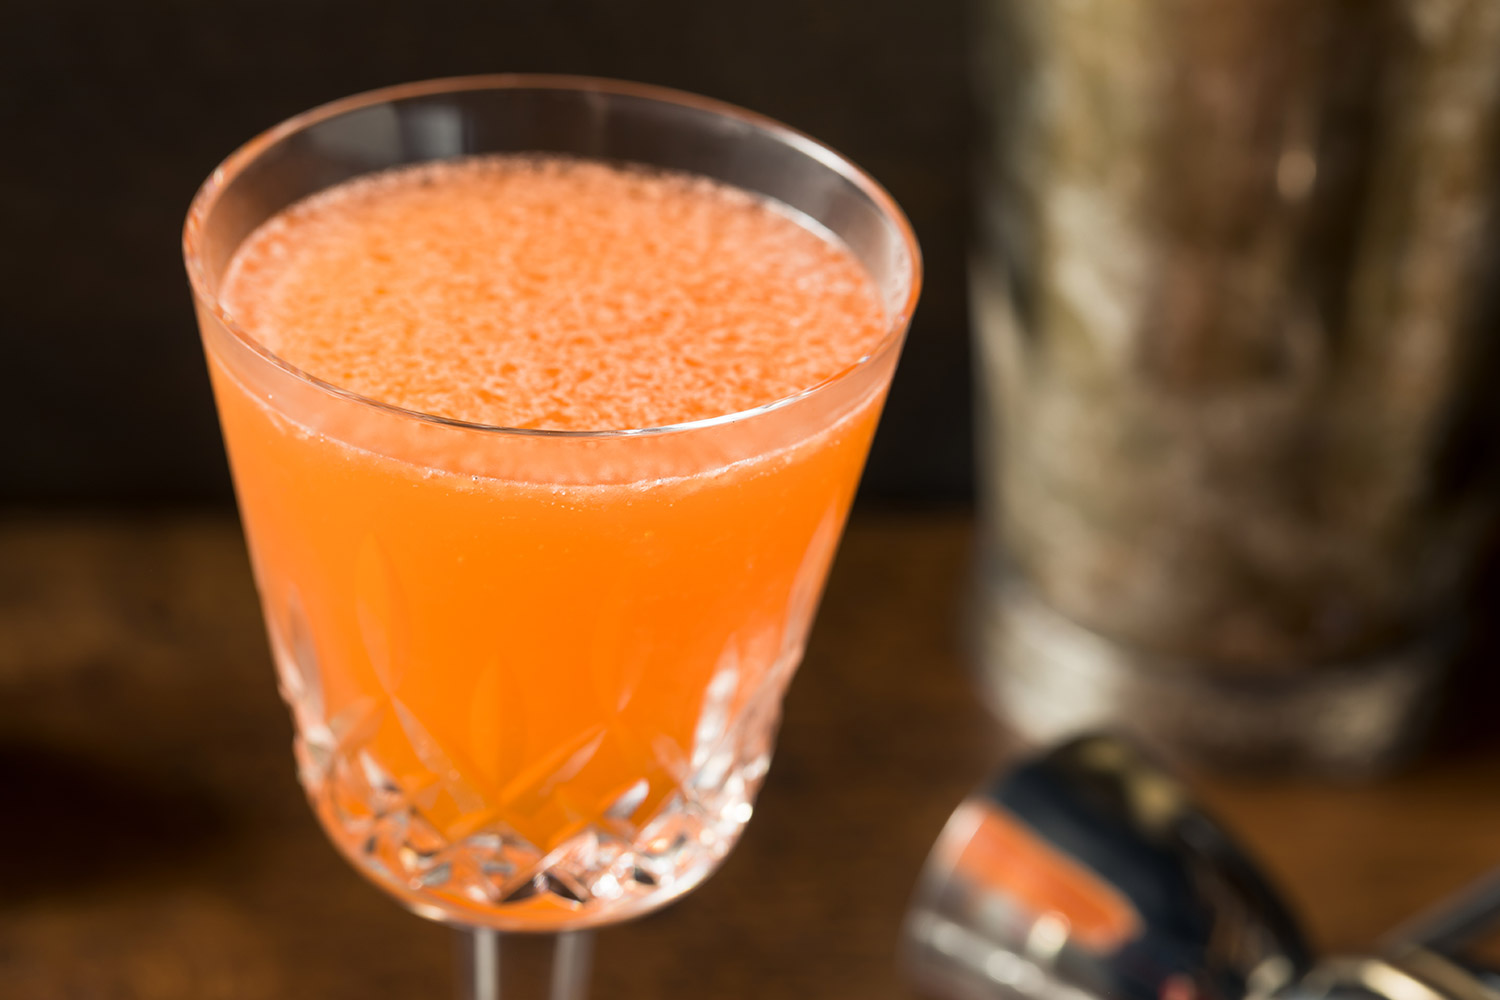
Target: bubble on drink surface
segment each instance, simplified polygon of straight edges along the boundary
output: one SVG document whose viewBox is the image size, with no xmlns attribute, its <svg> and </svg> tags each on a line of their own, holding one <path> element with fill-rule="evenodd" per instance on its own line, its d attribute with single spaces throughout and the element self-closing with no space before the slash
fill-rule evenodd
<svg viewBox="0 0 1500 1000">
<path fill-rule="evenodd" d="M 224 302 L 250 335 L 307 372 L 360 394 L 436 415 L 508 427 L 597 430 L 657 426 L 745 410 L 816 385 L 869 353 L 889 328 L 875 288 L 853 255 L 751 195 L 702 178 L 558 158 L 496 155 L 404 168 L 350 181 L 292 206 L 253 233 L 237 253 L 224 282 Z"/>
</svg>

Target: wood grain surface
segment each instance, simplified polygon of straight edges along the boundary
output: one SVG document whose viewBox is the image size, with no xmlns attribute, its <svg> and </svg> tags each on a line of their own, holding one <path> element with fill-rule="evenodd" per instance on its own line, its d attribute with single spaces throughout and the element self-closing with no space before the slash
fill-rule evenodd
<svg viewBox="0 0 1500 1000">
<path fill-rule="evenodd" d="M 403 912 L 353 872 L 324 840 L 294 780 L 288 719 L 277 698 L 241 537 L 228 515 L 109 516 L 12 514 L 0 519 L 0 996 L 44 1000 L 241 1000 L 447 997 L 455 987 L 454 934 Z M 1006 758 L 1007 744 L 970 696 L 961 626 L 972 531 L 963 513 L 859 513 L 849 529 L 804 666 L 789 697 L 777 760 L 744 840 L 719 873 L 698 891 L 662 913 L 600 934 L 594 996 L 608 998 L 908 997 L 894 959 L 901 915 L 928 846 L 963 795 Z M 1324 949 L 1357 949 L 1404 917 L 1500 861 L 1500 751 L 1483 747 L 1436 757 L 1385 783 L 1357 786 L 1198 778 L 1192 784 L 1268 865 Z"/>
</svg>

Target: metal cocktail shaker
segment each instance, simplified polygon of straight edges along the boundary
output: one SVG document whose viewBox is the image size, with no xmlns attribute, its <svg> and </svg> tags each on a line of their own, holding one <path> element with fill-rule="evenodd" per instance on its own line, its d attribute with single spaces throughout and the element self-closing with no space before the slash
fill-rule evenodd
<svg viewBox="0 0 1500 1000">
<path fill-rule="evenodd" d="M 1040 741 L 1103 724 L 1125 729 L 1173 756 L 1366 772 L 1397 758 L 1418 733 L 1465 621 L 1464 603 L 1496 522 L 1500 428 L 1500 284 L 1496 205 L 1500 169 L 1500 2 L 1480 0 L 980 0 L 985 23 L 976 68 L 985 113 L 981 219 L 973 272 L 986 553 L 978 615 L 984 689 L 1019 734 Z"/>
</svg>

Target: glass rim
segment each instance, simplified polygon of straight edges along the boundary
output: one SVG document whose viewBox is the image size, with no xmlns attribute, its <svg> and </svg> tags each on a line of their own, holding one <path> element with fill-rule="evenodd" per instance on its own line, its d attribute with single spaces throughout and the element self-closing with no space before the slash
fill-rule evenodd
<svg viewBox="0 0 1500 1000">
<path fill-rule="evenodd" d="M 899 347 L 916 305 L 923 279 L 921 251 L 908 218 L 887 191 L 853 161 L 821 142 L 774 119 L 726 102 L 666 87 L 578 75 L 538 74 L 488 74 L 424 80 L 370 90 L 312 107 L 260 133 L 227 156 L 200 186 L 190 204 L 182 234 L 182 249 L 192 292 L 238 343 L 286 375 L 321 392 L 398 416 L 466 431 L 533 437 L 592 439 L 652 436 L 732 424 L 779 410 L 826 391 L 874 365 Z M 287 361 L 254 338 L 231 317 L 208 281 L 201 245 L 208 218 L 226 187 L 268 148 L 295 133 L 353 111 L 415 97 L 455 92 L 505 89 L 591 92 L 633 97 L 708 112 L 759 129 L 837 173 L 861 190 L 895 227 L 908 255 L 909 285 L 903 302 L 889 317 L 882 339 L 864 355 L 813 385 L 750 408 L 702 418 L 639 428 L 585 429 L 522 428 L 457 419 L 389 403 L 328 382 Z"/>
</svg>

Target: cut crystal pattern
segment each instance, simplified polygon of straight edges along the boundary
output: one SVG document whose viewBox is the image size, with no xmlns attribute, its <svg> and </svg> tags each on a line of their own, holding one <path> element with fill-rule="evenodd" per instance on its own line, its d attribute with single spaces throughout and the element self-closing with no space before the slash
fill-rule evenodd
<svg viewBox="0 0 1500 1000">
<path fill-rule="evenodd" d="M 330 720 L 321 719 L 321 692 L 312 695 L 316 666 L 298 663 L 313 650 L 287 643 L 278 650 L 284 689 L 298 723 L 296 749 L 300 775 L 320 819 L 338 846 L 368 876 L 418 912 L 441 920 L 507 929 L 602 923 L 649 911 L 688 891 L 710 873 L 730 850 L 751 813 L 753 800 L 768 766 L 784 688 L 797 663 L 794 650 L 760 674 L 753 690 L 743 690 L 744 671 L 735 644 L 723 655 L 706 690 L 690 749 L 664 737 L 637 749 L 641 759 L 654 760 L 672 783 L 668 790 L 643 777 L 620 789 L 601 809 L 583 811 L 600 817 L 546 851 L 497 818 L 493 803 L 469 786 L 408 707 L 391 697 L 361 699 Z M 586 731 L 547 761 L 507 782 L 498 800 L 542 802 L 587 765 L 603 741 L 643 741 L 623 726 Z M 377 748 L 395 746 L 410 763 L 385 761 Z M 395 772 L 401 765 L 422 777 L 401 782 Z"/>
</svg>

